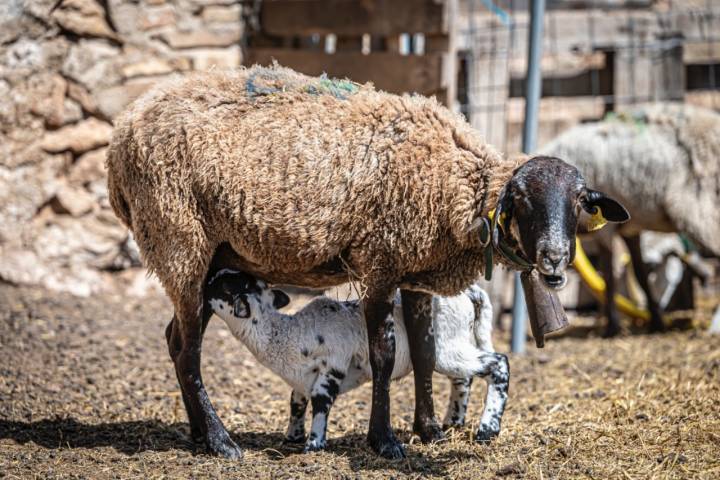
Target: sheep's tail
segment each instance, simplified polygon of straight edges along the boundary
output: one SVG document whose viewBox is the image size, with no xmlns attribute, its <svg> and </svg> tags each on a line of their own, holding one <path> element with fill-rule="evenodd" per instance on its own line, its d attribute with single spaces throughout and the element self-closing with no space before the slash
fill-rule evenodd
<svg viewBox="0 0 720 480">
<path fill-rule="evenodd" d="M 482 350 L 488 352 L 495 352 L 492 341 L 493 319 L 493 311 L 489 296 L 485 290 L 476 285 L 473 285 L 464 292 L 472 302 L 474 307 L 475 315 L 473 326 L 473 331 L 478 347 Z"/>
<path fill-rule="evenodd" d="M 115 214 L 126 227 L 130 230 L 132 225 L 131 220 L 131 215 L 129 206 L 124 196 L 121 188 L 116 183 L 114 176 L 111 173 L 108 177 L 108 195 L 110 204 Z"/>
</svg>

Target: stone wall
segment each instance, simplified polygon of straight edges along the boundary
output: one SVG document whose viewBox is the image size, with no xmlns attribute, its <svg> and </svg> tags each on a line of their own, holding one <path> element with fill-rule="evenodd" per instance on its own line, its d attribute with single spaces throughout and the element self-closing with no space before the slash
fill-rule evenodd
<svg viewBox="0 0 720 480">
<path fill-rule="evenodd" d="M 142 271 L 134 244 L 112 213 L 108 203 L 104 165 L 105 149 L 112 131 L 112 119 L 132 100 L 160 79 L 176 72 L 239 66 L 241 59 L 239 43 L 242 32 L 240 1 L 231 0 L 1 0 L 0 5 L 0 226 L 0 281 L 22 284 L 38 284 L 84 296 L 100 291 L 141 294 L 152 284 Z"/>
</svg>

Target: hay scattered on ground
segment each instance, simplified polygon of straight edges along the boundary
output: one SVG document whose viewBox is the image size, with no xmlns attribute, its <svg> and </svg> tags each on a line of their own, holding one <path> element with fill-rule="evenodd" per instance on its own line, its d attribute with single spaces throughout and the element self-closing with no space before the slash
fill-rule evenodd
<svg viewBox="0 0 720 480">
<path fill-rule="evenodd" d="M 217 320 L 211 323 L 204 349 L 204 378 L 221 417 L 246 454 L 243 463 L 208 457 L 188 442 L 185 417 L 162 331 L 172 312 L 162 297 L 130 302 L 115 298 L 78 299 L 36 290 L 0 286 L 0 474 L 8 478 L 49 477 L 106 478 L 240 477 L 245 478 L 383 478 L 392 477 L 515 478 L 720 478 L 720 338 L 693 331 L 654 336 L 635 336 L 612 340 L 567 338 L 549 341 L 546 350 L 530 349 L 527 357 L 511 359 L 512 381 L 502 436 L 488 447 L 469 443 L 472 427 L 452 433 L 444 444 L 421 446 L 411 435 L 413 391 L 410 377 L 392 385 L 393 423 L 403 441 L 408 442 L 408 460 L 394 463 L 377 458 L 365 447 L 364 438 L 370 407 L 370 385 L 341 397 L 331 415 L 329 451 L 303 456 L 298 447 L 282 445 L 290 389 L 260 367 Z M 476 381 L 470 412 L 475 428 L 482 404 L 483 386 Z M 438 411 L 444 413 L 448 382 L 438 377 L 436 383 Z"/>
</svg>

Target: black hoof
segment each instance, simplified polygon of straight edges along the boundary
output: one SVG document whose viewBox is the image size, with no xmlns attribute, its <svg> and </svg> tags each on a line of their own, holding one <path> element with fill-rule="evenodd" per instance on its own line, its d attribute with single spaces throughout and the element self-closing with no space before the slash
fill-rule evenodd
<svg viewBox="0 0 720 480">
<path fill-rule="evenodd" d="M 651 321 L 648 328 L 648 332 L 651 333 L 662 333 L 666 331 L 666 328 L 662 320 L 656 319 L 658 320 L 651 320 Z"/>
<path fill-rule="evenodd" d="M 229 459 L 236 460 L 241 459 L 243 454 L 241 449 L 237 445 L 224 430 L 223 431 L 213 435 L 209 435 L 206 441 L 207 450 L 210 454 L 223 457 Z"/>
<path fill-rule="evenodd" d="M 475 435 L 475 442 L 484 444 L 491 443 L 492 439 L 498 436 L 499 432 L 495 430 L 485 426 L 481 425 Z"/>
<path fill-rule="evenodd" d="M 294 437 L 287 436 L 284 438 L 283 443 L 292 444 L 297 444 L 304 443 L 306 439 L 306 435 L 303 435 Z"/>
<path fill-rule="evenodd" d="M 612 338 L 617 336 L 621 331 L 620 327 L 616 326 L 608 326 L 605 330 L 602 336 L 604 338 Z"/>
<path fill-rule="evenodd" d="M 443 428 L 441 428 L 439 424 L 432 422 L 433 423 L 428 423 L 421 426 L 415 425 L 414 428 L 414 433 L 420 437 L 421 443 L 427 444 L 428 443 L 434 443 L 445 440 L 446 438 Z M 455 425 L 450 425 L 451 427 Z"/>
<path fill-rule="evenodd" d="M 371 434 L 368 435 L 368 442 L 371 448 L 381 457 L 392 460 L 396 460 L 406 458 L 406 454 L 402 445 L 397 439 L 391 431 L 386 434 L 378 437 L 376 437 Z"/>
</svg>

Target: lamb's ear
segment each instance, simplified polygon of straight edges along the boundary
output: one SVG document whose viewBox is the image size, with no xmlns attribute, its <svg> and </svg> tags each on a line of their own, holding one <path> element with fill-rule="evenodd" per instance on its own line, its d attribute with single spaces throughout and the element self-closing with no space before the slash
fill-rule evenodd
<svg viewBox="0 0 720 480">
<path fill-rule="evenodd" d="M 243 296 L 239 296 L 234 299 L 233 308 L 233 313 L 235 317 L 240 318 L 248 318 L 250 315 L 250 310 L 249 306 L 247 302 Z"/>
<path fill-rule="evenodd" d="M 617 201 L 598 191 L 586 189 L 586 197 L 582 204 L 584 212 L 581 213 L 578 225 L 578 233 L 584 233 L 591 232 L 600 229 L 608 222 L 622 223 L 629 220 L 630 216 L 626 209 Z"/>
<path fill-rule="evenodd" d="M 277 309 L 282 308 L 286 306 L 290 303 L 290 298 L 286 293 L 281 290 L 274 289 L 272 290 L 273 296 L 273 307 Z"/>
</svg>

